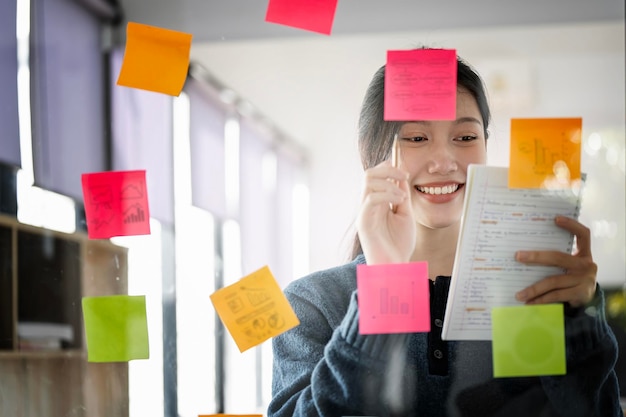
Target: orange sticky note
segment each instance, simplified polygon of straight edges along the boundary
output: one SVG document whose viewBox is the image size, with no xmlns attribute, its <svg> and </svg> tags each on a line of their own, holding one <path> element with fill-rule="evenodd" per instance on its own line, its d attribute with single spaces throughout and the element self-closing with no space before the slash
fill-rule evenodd
<svg viewBox="0 0 626 417">
<path fill-rule="evenodd" d="M 117 82 L 117 85 L 130 87 L 177 96 L 180 95 L 186 79 L 188 70 L 192 35 L 190 34 L 132 22 L 127 24 L 127 38 L 123 62 Z"/>
<path fill-rule="evenodd" d="M 457 70 L 456 51 L 447 49 L 418 49 L 412 50 L 387 51 L 387 60 L 385 72 L 384 109 L 384 121 L 440 120 L 453 120 L 456 116 Z"/>
<path fill-rule="evenodd" d="M 300 323 L 291 306 L 279 286 L 269 268 L 266 266 L 244 277 L 234 284 L 220 289 L 213 293 L 210 297 L 216 311 L 224 325 L 228 330 L 241 352 L 259 344 L 296 326 Z"/>
<path fill-rule="evenodd" d="M 268 7 L 266 13 L 265 21 L 324 34 L 330 35 L 333 23 L 338 0 L 269 0 Z"/>
<path fill-rule="evenodd" d="M 528 118 L 528 119 L 511 119 L 510 159 L 509 178 L 508 184 L 509 188 L 546 188 L 551 189 L 568 188 L 580 181 L 582 118 Z"/>
<path fill-rule="evenodd" d="M 428 266 L 426 262 L 412 262 L 410 263 L 369 265 L 363 264 L 357 265 L 357 281 L 359 313 L 359 334 L 378 334 L 420 332 L 430 332 L 430 312 Z"/>
<path fill-rule="evenodd" d="M 87 223 L 88 237 L 92 239 L 105 239 L 116 236 L 145 235 L 150 233 L 150 216 L 148 202 L 145 169 L 135 171 L 123 171 L 92 173 L 83 174 L 81 178 L 86 219 Z"/>
</svg>

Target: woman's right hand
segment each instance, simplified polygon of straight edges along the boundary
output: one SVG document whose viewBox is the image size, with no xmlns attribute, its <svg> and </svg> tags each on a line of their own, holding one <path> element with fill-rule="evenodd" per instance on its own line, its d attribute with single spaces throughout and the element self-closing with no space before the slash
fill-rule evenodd
<svg viewBox="0 0 626 417">
<path fill-rule="evenodd" d="M 363 252 L 368 264 L 404 263 L 409 261 L 414 250 L 416 239 L 416 225 L 414 220 L 410 198 L 410 188 L 408 182 L 408 173 L 401 168 L 394 168 L 389 159 L 376 166 L 366 170 L 361 204 L 357 220 L 357 230 Z M 390 204 L 396 207 L 395 213 L 391 208 Z"/>
</svg>

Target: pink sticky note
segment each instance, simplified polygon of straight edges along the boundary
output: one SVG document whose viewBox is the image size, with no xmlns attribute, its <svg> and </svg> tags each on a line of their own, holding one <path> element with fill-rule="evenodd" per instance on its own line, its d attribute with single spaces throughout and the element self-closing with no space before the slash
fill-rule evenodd
<svg viewBox="0 0 626 417">
<path fill-rule="evenodd" d="M 90 239 L 104 239 L 116 236 L 145 235 L 150 233 L 150 217 L 148 204 L 145 169 L 135 171 L 127 171 L 88 173 L 82 175 L 82 185 L 88 234 Z"/>
<path fill-rule="evenodd" d="M 428 266 L 426 262 L 413 262 L 411 263 L 371 265 L 357 265 L 357 279 L 359 314 L 359 334 L 382 334 L 395 333 L 430 332 L 430 315 Z"/>
<path fill-rule="evenodd" d="M 387 51 L 387 63 L 385 71 L 385 90 L 384 121 L 439 120 L 454 120 L 456 116 L 457 71 L 456 50 L 438 49 L 417 49 L 414 50 Z"/>
<path fill-rule="evenodd" d="M 331 32 L 338 0 L 269 0 L 265 21 L 270 22 L 329 35 Z"/>
</svg>

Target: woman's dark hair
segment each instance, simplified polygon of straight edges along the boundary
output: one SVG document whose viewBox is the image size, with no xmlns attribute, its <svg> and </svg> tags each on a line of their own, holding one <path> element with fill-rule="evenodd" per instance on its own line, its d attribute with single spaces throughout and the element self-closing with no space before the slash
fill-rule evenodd
<svg viewBox="0 0 626 417">
<path fill-rule="evenodd" d="M 381 66 L 374 75 L 369 85 L 364 98 L 360 114 L 358 126 L 358 146 L 363 168 L 367 169 L 376 165 L 389 158 L 394 135 L 399 132 L 404 121 L 384 121 L 384 100 L 385 66 Z M 488 127 L 490 120 L 490 111 L 483 81 L 475 70 L 461 58 L 457 56 L 457 86 L 462 87 L 469 91 L 476 100 L 483 122 L 485 139 L 488 138 Z M 357 234 L 355 236 L 351 256 L 351 260 L 363 251 Z"/>
</svg>

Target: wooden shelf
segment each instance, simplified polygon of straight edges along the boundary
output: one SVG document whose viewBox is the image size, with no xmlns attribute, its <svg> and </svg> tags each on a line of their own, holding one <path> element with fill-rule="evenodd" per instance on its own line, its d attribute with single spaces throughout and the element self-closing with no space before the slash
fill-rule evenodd
<svg viewBox="0 0 626 417">
<path fill-rule="evenodd" d="M 127 294 L 127 249 L 113 244 L 108 240 L 91 240 L 83 233 L 69 234 L 22 224 L 12 217 L 0 214 L 0 376 L 0 393 L 12 393 L 3 397 L 1 408 L 3 415 L 50 417 L 81 416 L 128 417 L 129 409 L 128 386 L 128 363 L 88 363 L 82 311 L 82 297 Z M 68 348 L 51 350 L 19 350 L 18 323 L 28 321 L 61 324 L 72 328 L 73 340 L 64 342 Z"/>
<path fill-rule="evenodd" d="M 62 349 L 60 350 L 50 350 L 28 351 L 21 350 L 4 351 L 0 351 L 0 359 L 33 359 L 68 358 L 87 359 L 87 354 L 84 350 L 70 349 Z"/>
</svg>

